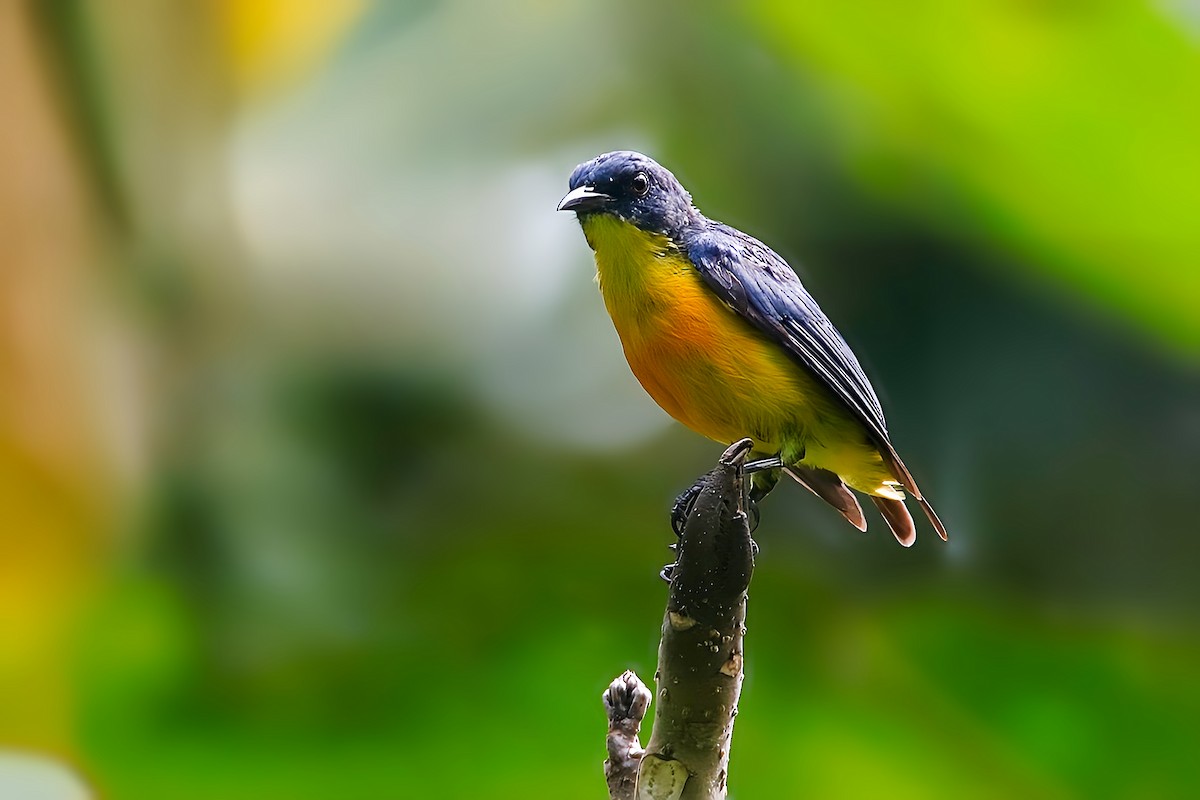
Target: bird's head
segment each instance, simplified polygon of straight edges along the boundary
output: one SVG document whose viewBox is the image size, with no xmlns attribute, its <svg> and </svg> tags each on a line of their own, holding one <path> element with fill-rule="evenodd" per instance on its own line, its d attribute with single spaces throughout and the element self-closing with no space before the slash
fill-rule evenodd
<svg viewBox="0 0 1200 800">
<path fill-rule="evenodd" d="M 611 215 L 647 231 L 669 235 L 681 229 L 696 218 L 698 213 L 691 204 L 691 197 L 672 173 L 647 156 L 633 151 L 615 151 L 599 156 L 576 167 L 569 180 L 570 192 L 559 202 L 558 210 L 575 212 L 582 222 L 590 215 Z"/>
</svg>

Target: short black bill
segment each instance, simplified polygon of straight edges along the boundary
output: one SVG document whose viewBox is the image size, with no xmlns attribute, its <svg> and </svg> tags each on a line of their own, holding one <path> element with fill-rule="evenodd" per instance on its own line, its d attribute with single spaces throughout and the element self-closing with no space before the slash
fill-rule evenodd
<svg viewBox="0 0 1200 800">
<path fill-rule="evenodd" d="M 571 211 L 580 212 L 599 209 L 613 200 L 612 196 L 598 191 L 592 186 L 584 184 L 574 189 L 564 196 L 557 207 L 557 211 Z"/>
</svg>

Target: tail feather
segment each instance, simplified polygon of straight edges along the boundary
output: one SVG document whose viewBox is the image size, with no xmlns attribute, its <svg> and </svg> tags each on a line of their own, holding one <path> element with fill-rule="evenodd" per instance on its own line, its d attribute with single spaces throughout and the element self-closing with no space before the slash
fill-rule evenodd
<svg viewBox="0 0 1200 800">
<path fill-rule="evenodd" d="M 916 536 L 915 525 L 903 501 L 899 500 L 872 495 L 871 499 L 879 510 L 900 544 L 909 548 L 915 542 Z M 927 505 L 923 503 L 923 508 Z"/>
<path fill-rule="evenodd" d="M 921 500 L 922 494 L 910 472 L 900 458 L 893 445 L 888 440 L 881 440 L 879 452 L 881 457 L 897 481 L 916 499 Z"/>
<path fill-rule="evenodd" d="M 943 541 L 948 541 L 948 537 L 947 532 L 943 524 L 931 505 L 923 496 L 917 499 L 923 511 Z"/>
<path fill-rule="evenodd" d="M 920 505 L 925 514 L 943 541 L 948 541 L 947 532 L 943 524 L 929 502 L 925 499 L 908 469 L 900 459 L 893 446 L 888 441 L 884 440 L 879 453 L 895 478 L 901 485 Z"/>
<path fill-rule="evenodd" d="M 839 476 L 828 470 L 800 465 L 794 465 L 784 468 L 785 472 L 796 481 L 835 508 L 855 527 L 866 532 L 867 524 L 860 505 L 856 497 L 845 485 Z"/>
</svg>

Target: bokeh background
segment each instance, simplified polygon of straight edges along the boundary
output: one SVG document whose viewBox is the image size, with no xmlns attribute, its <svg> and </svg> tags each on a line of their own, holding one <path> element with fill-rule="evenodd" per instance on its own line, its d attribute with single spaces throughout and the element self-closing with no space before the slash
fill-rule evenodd
<svg viewBox="0 0 1200 800">
<path fill-rule="evenodd" d="M 952 530 L 948 546 L 924 529 L 914 549 L 899 549 L 876 516 L 862 536 L 796 486 L 765 504 L 750 608 L 746 682 L 731 764 L 735 798 L 1164 798 L 1200 793 L 1200 388 L 1200 14 L 1191 2 L 857 2 L 637 3 L 288 1 L 10 0 L 0 4 L 0 736 L 9 752 L 47 754 L 76 769 L 101 797 L 136 800 L 604 797 L 602 688 L 626 667 L 653 676 L 669 504 L 721 451 L 669 421 L 635 385 L 595 290 L 590 255 L 571 215 L 553 212 L 575 164 L 607 149 L 644 149 L 676 172 L 706 213 L 756 234 L 789 258 L 860 355 L 883 397 L 896 442 Z"/>
</svg>

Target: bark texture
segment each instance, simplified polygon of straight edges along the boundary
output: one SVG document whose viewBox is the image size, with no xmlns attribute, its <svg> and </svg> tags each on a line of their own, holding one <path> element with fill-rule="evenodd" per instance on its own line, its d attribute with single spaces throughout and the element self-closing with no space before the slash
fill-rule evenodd
<svg viewBox="0 0 1200 800">
<path fill-rule="evenodd" d="M 655 714 L 651 739 L 637 761 L 637 779 L 632 794 L 615 794 L 610 776 L 610 796 L 616 800 L 712 800 L 726 797 L 729 753 L 743 674 L 743 642 L 747 591 L 754 566 L 754 545 L 751 539 L 742 466 L 751 446 L 748 439 L 730 446 L 715 469 L 699 481 L 700 488 L 683 528 L 675 563 L 663 571 L 671 585 L 663 622 L 656 679 Z M 627 671 L 613 686 L 637 678 Z M 613 764 L 612 715 L 610 711 L 610 760 Z"/>
</svg>

